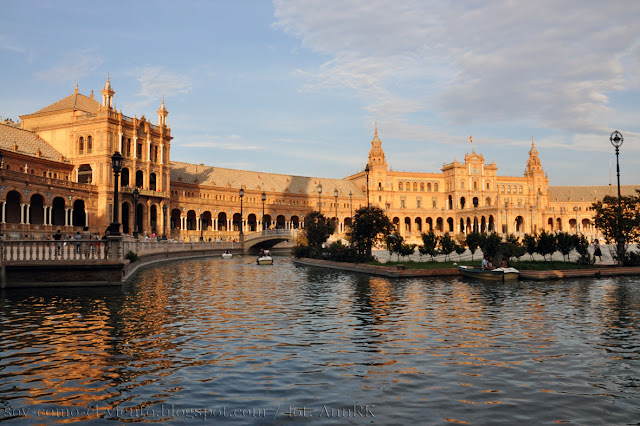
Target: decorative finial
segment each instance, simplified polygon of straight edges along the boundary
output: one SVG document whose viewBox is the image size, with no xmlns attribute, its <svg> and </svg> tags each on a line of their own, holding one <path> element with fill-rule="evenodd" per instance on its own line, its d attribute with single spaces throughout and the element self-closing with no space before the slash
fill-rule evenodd
<svg viewBox="0 0 640 426">
<path fill-rule="evenodd" d="M 75 93 L 77 94 L 79 92 L 78 88 L 78 84 L 76 81 L 75 88 Z"/>
<path fill-rule="evenodd" d="M 376 120 L 375 125 L 375 138 L 378 138 L 377 121 Z"/>
<path fill-rule="evenodd" d="M 535 148 L 534 139 L 533 135 L 532 138 L 532 148 Z"/>
</svg>

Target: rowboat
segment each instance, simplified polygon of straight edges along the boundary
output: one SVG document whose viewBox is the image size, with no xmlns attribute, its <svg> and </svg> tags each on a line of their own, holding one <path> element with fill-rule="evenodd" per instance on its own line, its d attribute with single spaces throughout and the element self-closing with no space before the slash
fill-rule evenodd
<svg viewBox="0 0 640 426">
<path fill-rule="evenodd" d="M 458 268 L 461 274 L 465 277 L 478 278 L 478 279 L 494 281 L 508 281 L 517 280 L 519 276 L 519 270 L 510 267 L 506 268 L 499 268 L 488 270 L 486 270 L 459 265 Z"/>
<path fill-rule="evenodd" d="M 227 251 L 226 250 L 223 254 L 222 252 L 222 258 L 229 259 L 227 258 L 232 258 L 233 256 L 233 254 Z"/>
<path fill-rule="evenodd" d="M 260 256 L 257 260 L 257 264 L 260 265 L 272 265 L 273 263 L 273 258 L 270 256 L 266 255 L 264 256 Z"/>
</svg>

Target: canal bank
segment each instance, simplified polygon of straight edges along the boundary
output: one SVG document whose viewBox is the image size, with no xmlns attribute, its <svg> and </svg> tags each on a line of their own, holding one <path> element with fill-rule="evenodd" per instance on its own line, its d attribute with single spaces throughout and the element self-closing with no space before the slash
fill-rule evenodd
<svg viewBox="0 0 640 426">
<path fill-rule="evenodd" d="M 326 260 L 303 258 L 293 258 L 292 262 L 297 265 L 310 266 L 338 270 L 363 273 L 371 275 L 392 278 L 438 277 L 462 276 L 457 268 L 423 269 L 406 269 L 395 266 L 380 266 L 341 262 L 335 262 Z M 520 279 L 541 281 L 562 279 L 569 278 L 593 278 L 619 276 L 634 275 L 640 275 L 640 267 L 617 267 L 608 265 L 599 267 L 586 269 L 560 270 L 539 271 L 525 270 L 520 270 Z"/>
</svg>

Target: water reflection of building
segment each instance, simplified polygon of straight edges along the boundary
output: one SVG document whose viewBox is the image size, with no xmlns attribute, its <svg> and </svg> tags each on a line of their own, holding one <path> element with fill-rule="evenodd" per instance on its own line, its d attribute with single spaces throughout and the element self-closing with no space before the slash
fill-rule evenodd
<svg viewBox="0 0 640 426">
<path fill-rule="evenodd" d="M 241 226 L 246 233 L 269 227 L 294 228 L 301 227 L 306 214 L 319 208 L 338 223 L 341 233 L 350 225 L 352 211 L 367 204 L 366 176 L 363 172 L 341 179 L 318 178 L 229 169 L 171 161 L 170 150 L 173 137 L 167 121 L 168 111 L 162 99 L 154 125 L 146 116 L 128 116 L 115 110 L 114 91 L 108 77 L 100 100 L 80 94 L 78 88 L 70 95 L 31 114 L 23 115 L 19 124 L 6 119 L 0 125 L 0 147 L 4 156 L 0 197 L 2 230 L 13 236 L 27 233 L 42 237 L 59 229 L 71 234 L 86 225 L 94 232 L 103 232 L 111 221 L 113 209 L 113 178 L 110 157 L 115 150 L 123 153 L 124 163 L 121 178 L 121 201 L 119 207 L 123 233 L 132 234 L 134 227 L 133 188 L 140 190 L 136 216 L 140 232 L 161 234 L 165 228 L 174 237 L 191 239 L 206 238 L 237 238 Z M 533 141 L 523 176 L 500 176 L 495 162 L 486 164 L 483 155 L 475 152 L 465 155 L 464 162 L 452 161 L 436 173 L 398 172 L 389 167 L 376 129 L 369 154 L 369 202 L 385 209 L 401 234 L 418 241 L 420 233 L 432 229 L 438 232 L 465 233 L 472 230 L 522 234 L 543 230 L 594 233 L 591 203 L 614 191 L 609 186 L 587 187 L 550 187 Z M 244 191 L 242 218 L 239 193 L 241 187 Z M 639 186 L 627 186 L 622 190 L 630 194 Z"/>
</svg>

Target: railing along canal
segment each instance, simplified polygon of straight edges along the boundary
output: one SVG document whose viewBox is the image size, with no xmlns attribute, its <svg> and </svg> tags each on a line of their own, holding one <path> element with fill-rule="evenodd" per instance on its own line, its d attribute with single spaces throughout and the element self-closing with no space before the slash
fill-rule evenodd
<svg viewBox="0 0 640 426">
<path fill-rule="evenodd" d="M 108 240 L 64 240 L 60 241 L 44 240 L 6 240 L 0 242 L 0 262 L 37 262 L 41 261 L 46 262 L 61 260 L 115 260 L 125 257 L 129 251 L 139 254 L 146 254 L 176 252 L 195 250 L 227 250 L 241 247 L 240 243 L 228 242 L 181 242 L 149 240 L 123 240 L 118 242 L 122 249 Z"/>
<path fill-rule="evenodd" d="M 23 240 L 13 241 L 9 240 L 0 242 L 0 253 L 2 261 L 42 261 L 63 260 L 108 259 L 112 258 L 107 241 L 103 240 L 68 240 L 62 241 L 40 240 Z"/>
</svg>

